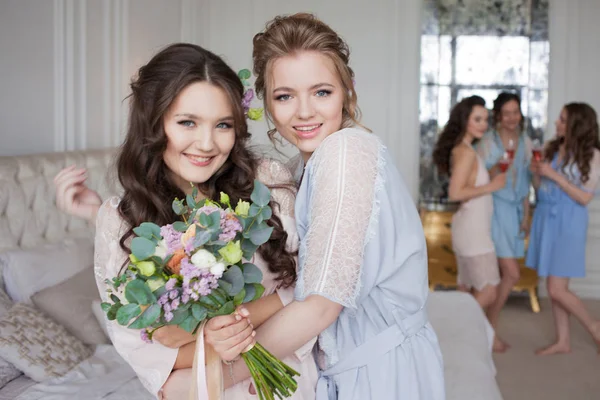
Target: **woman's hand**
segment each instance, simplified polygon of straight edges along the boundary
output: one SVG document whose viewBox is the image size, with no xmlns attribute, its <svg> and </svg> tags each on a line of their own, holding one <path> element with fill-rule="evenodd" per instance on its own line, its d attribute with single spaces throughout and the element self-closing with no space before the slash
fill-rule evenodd
<svg viewBox="0 0 600 400">
<path fill-rule="evenodd" d="M 506 174 L 507 173 L 503 172 L 494 176 L 491 181 L 490 184 L 493 192 L 500 190 L 504 188 L 506 184 Z"/>
<path fill-rule="evenodd" d="M 204 331 L 205 342 L 211 345 L 214 349 L 224 361 L 231 361 L 236 359 L 241 353 L 255 342 L 254 338 L 255 332 L 249 318 L 249 312 L 244 308 L 240 308 L 236 313 L 225 316 L 218 316 L 211 319 L 207 322 Z"/>
<path fill-rule="evenodd" d="M 163 345 L 170 348 L 179 348 L 186 344 L 193 342 L 197 337 L 188 332 L 176 325 L 167 325 L 156 330 L 152 335 L 152 339 L 157 341 Z"/>
<path fill-rule="evenodd" d="M 102 200 L 98 193 L 92 190 L 85 185 L 85 181 L 87 178 L 87 171 L 85 168 L 77 169 L 74 165 L 61 170 L 54 179 L 54 184 L 56 188 L 56 203 L 58 208 L 65 213 L 87 220 L 94 223 L 98 210 L 102 204 Z"/>
<path fill-rule="evenodd" d="M 520 227 L 520 233 L 524 239 L 525 238 L 529 235 L 530 228 L 530 225 L 526 219 L 525 219 L 521 222 Z"/>
</svg>

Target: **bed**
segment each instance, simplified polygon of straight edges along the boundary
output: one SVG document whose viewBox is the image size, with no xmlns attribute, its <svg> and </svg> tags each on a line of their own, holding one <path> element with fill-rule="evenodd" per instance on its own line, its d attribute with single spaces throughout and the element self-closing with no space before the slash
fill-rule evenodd
<svg viewBox="0 0 600 400">
<path fill-rule="evenodd" d="M 115 150 L 107 149 L 8 157 L 0 157 L 0 251 L 1 285 L 10 295 L 10 303 L 0 308 L 0 320 L 17 307 L 14 303 L 24 303 L 31 308 L 42 308 L 46 317 L 53 315 L 54 337 L 60 337 L 62 331 L 89 338 L 91 332 L 75 332 L 79 327 L 66 327 L 61 321 L 61 301 L 54 311 L 51 307 L 52 301 L 39 299 L 54 299 L 67 295 L 60 285 L 70 279 L 88 279 L 93 272 L 93 250 L 89 246 L 94 230 L 84 222 L 60 213 L 55 206 L 52 179 L 63 167 L 74 164 L 89 168 L 89 185 L 100 192 L 103 197 L 119 192 L 109 172 Z M 430 320 L 438 335 L 444 358 L 447 399 L 497 400 L 502 398 L 495 380 L 495 370 L 491 354 L 493 332 L 481 310 L 471 296 L 457 292 L 432 292 L 428 304 Z M 84 344 L 78 362 L 51 374 L 47 374 L 48 365 L 28 373 L 27 354 L 23 353 L 12 360 L 26 370 L 24 374 L 16 367 L 0 389 L 0 400 L 9 399 L 25 400 L 110 399 L 144 400 L 153 398 L 144 389 L 129 366 L 125 363 L 102 334 L 94 331 L 98 338 L 96 343 Z M 14 355 L 9 337 L 2 339 L 3 329 L 0 322 L 0 357 Z M 83 301 L 72 300 L 85 308 L 79 313 L 93 315 L 87 296 Z M 62 250 L 65 255 L 57 266 L 50 255 Z M 45 258 L 43 265 L 31 266 L 31 258 Z M 18 276 L 28 270 L 33 277 Z M 72 249 L 64 252 L 64 242 Z"/>
</svg>

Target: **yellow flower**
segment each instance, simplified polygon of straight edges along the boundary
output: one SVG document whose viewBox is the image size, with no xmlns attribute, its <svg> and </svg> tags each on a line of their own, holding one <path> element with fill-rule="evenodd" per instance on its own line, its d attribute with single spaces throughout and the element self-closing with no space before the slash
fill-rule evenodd
<svg viewBox="0 0 600 400">
<path fill-rule="evenodd" d="M 141 261 L 143 262 L 138 262 L 136 265 L 142 275 L 146 276 L 150 276 L 154 274 L 156 270 L 156 268 L 154 262 L 150 261 Z"/>
<path fill-rule="evenodd" d="M 220 203 L 227 205 L 230 209 L 231 207 L 230 203 L 230 199 L 229 197 L 226 193 L 222 192 L 220 192 Z"/>
<path fill-rule="evenodd" d="M 241 241 L 232 241 L 218 251 L 221 256 L 222 256 L 224 261 L 228 264 L 232 265 L 238 263 L 242 259 L 243 253 L 241 249 Z"/>
<path fill-rule="evenodd" d="M 147 286 L 151 289 L 150 290 L 153 292 L 166 284 L 166 281 L 161 277 L 154 277 L 146 281 Z"/>
<path fill-rule="evenodd" d="M 249 213 L 250 205 L 250 203 L 245 201 L 239 200 L 237 205 L 235 209 L 235 213 L 243 217 L 247 217 Z"/>
<path fill-rule="evenodd" d="M 262 118 L 263 112 L 263 108 L 250 108 L 247 113 L 249 119 L 256 121 L 260 120 Z"/>
</svg>

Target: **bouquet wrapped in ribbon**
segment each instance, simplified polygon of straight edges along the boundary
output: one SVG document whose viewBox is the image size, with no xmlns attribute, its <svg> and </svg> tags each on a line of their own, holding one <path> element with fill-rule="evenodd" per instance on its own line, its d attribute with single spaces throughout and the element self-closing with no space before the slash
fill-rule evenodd
<svg viewBox="0 0 600 400">
<path fill-rule="evenodd" d="M 241 200 L 232 208 L 228 194 L 222 193 L 219 202 L 208 200 L 197 201 L 197 188 L 183 200 L 175 199 L 172 205 L 174 212 L 182 219 L 162 227 L 150 222 L 145 222 L 133 229 L 135 236 L 131 242 L 130 260 L 126 272 L 108 282 L 110 302 L 103 303 L 102 307 L 108 318 L 132 329 L 140 329 L 141 339 L 151 343 L 153 331 L 166 325 L 177 325 L 191 333 L 196 333 L 207 320 L 215 316 L 232 314 L 239 305 L 260 298 L 264 291 L 262 284 L 262 272 L 257 266 L 244 260 L 251 260 L 258 247 L 268 241 L 273 229 L 265 223 L 272 215 L 269 189 L 259 181 L 255 181 L 250 203 Z M 242 357 L 250 371 L 259 399 L 285 398 L 291 396 L 298 387 L 294 377 L 300 375 L 257 343 L 251 349 L 243 353 Z M 196 357 L 194 363 L 205 363 Z"/>
</svg>

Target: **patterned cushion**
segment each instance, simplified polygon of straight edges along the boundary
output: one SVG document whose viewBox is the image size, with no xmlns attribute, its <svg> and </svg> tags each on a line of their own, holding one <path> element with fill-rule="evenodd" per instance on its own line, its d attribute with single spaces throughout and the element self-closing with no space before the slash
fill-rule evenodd
<svg viewBox="0 0 600 400">
<path fill-rule="evenodd" d="M 18 369 L 8 362 L 1 358 L 0 359 L 0 388 L 4 387 L 6 384 L 22 374 Z M 4 315 L 9 311 L 13 304 L 9 297 L 1 287 L 0 290 L 0 317 Z"/>
<path fill-rule="evenodd" d="M 65 328 L 59 325 L 32 307 L 23 303 L 17 303 L 0 320 L 0 357 L 13 364 L 32 379 L 40 382 L 50 378 L 63 375 L 92 354 L 91 349 L 87 347 L 79 340 L 67 332 Z"/>
</svg>

